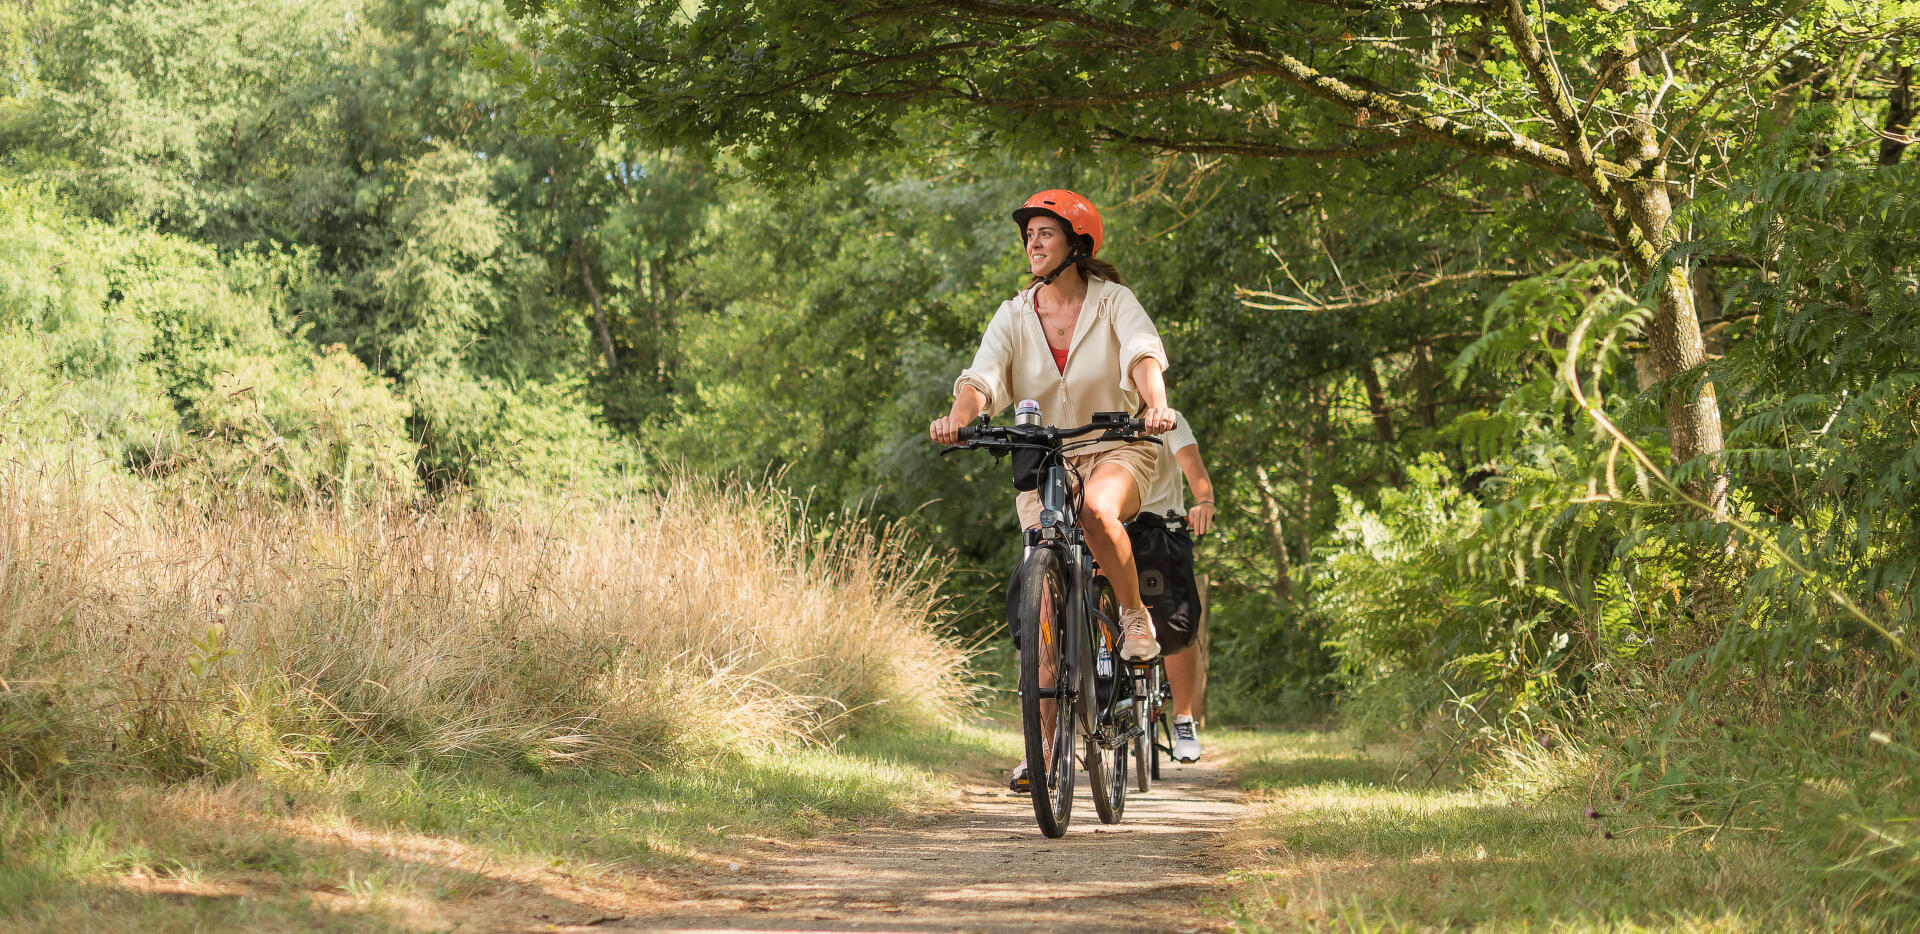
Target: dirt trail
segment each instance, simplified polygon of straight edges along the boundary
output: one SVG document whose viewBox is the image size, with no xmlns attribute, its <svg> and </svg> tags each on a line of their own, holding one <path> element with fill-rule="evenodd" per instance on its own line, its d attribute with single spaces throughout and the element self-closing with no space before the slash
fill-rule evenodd
<svg viewBox="0 0 1920 934">
<path fill-rule="evenodd" d="M 699 879 L 689 897 L 651 916 L 597 928 L 675 932 L 762 931 L 972 932 L 1089 931 L 1193 932 L 1222 930 L 1221 923 L 1201 917 L 1200 904 L 1214 895 L 1225 868 L 1214 860 L 1220 834 L 1245 811 L 1243 800 L 1216 766 L 1204 765 L 1163 767 L 1164 780 L 1147 795 L 1130 795 L 1121 824 L 1101 825 L 1082 783 L 1067 836 L 1051 841 L 1038 834 L 1029 800 L 980 783 L 966 789 L 960 806 L 927 821 L 830 835 L 793 852 L 770 851 L 743 859 L 739 870 Z"/>
</svg>

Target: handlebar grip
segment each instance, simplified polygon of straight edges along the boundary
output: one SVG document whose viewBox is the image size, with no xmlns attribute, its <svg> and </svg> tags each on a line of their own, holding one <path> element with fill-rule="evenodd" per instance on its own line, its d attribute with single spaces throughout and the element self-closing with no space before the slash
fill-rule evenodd
<svg viewBox="0 0 1920 934">
<path fill-rule="evenodd" d="M 1137 434 L 1144 432 L 1145 419 L 1136 418 L 1132 418 L 1127 420 L 1127 429 L 1131 432 Z"/>
<path fill-rule="evenodd" d="M 978 427 L 973 425 L 963 425 L 957 429 L 957 436 L 959 441 L 963 443 L 972 441 L 976 439 L 978 432 Z"/>
</svg>

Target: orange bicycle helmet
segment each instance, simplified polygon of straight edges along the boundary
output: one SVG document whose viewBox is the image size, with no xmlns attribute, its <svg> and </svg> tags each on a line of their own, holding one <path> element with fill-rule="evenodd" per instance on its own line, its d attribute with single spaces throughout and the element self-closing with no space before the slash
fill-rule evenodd
<svg viewBox="0 0 1920 934">
<path fill-rule="evenodd" d="M 1087 256 L 1097 255 L 1103 240 L 1103 224 L 1100 214 L 1091 202 L 1075 192 L 1061 189 L 1039 191 L 1011 214 L 1025 241 L 1027 221 L 1037 215 L 1050 215 L 1060 220 L 1078 235 L 1091 241 Z"/>
</svg>

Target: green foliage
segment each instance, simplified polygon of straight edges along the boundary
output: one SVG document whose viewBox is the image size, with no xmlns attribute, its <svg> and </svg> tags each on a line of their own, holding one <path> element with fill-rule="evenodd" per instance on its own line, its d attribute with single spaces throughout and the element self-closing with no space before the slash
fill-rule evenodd
<svg viewBox="0 0 1920 934">
<path fill-rule="evenodd" d="M 1209 621 L 1210 641 L 1207 716 L 1210 722 L 1270 723 L 1319 721 L 1330 715 L 1341 688 L 1333 655 L 1326 644 L 1329 617 L 1322 608 L 1306 612 L 1262 589 L 1212 599 Z M 1222 562 L 1201 559 L 1215 577 Z"/>
<path fill-rule="evenodd" d="M 501 380 L 471 377 L 454 370 L 436 370 L 416 375 L 408 386 L 414 414 L 426 440 L 420 451 L 422 473 L 436 486 L 476 489 L 497 500 L 515 501 L 567 494 L 619 494 L 642 486 L 634 480 L 642 459 L 630 443 L 623 442 L 593 418 L 578 383 L 529 383 L 517 389 Z"/>
<path fill-rule="evenodd" d="M 1433 458 L 1411 468 L 1407 491 L 1384 491 L 1376 511 L 1350 501 L 1322 587 L 1321 610 L 1335 620 L 1328 637 L 1354 698 L 1348 713 L 1383 727 L 1445 719 L 1486 740 L 1531 734 L 1572 702 L 1602 646 L 1618 644 L 1620 632 L 1589 627 L 1591 605 L 1581 605 L 1574 581 L 1584 568 L 1564 566 L 1565 553 L 1546 555 L 1515 541 L 1499 510 L 1483 511 L 1479 498 L 1461 490 L 1455 477 Z M 1517 469 L 1500 482 L 1501 493 L 1534 487 L 1531 506 L 1550 499 L 1553 471 L 1536 467 Z"/>
<path fill-rule="evenodd" d="M 480 45 L 513 45 L 516 33 L 496 2 L 272 5 L 236 0 L 195 0 L 171 4 L 70 4 L 36 12 L 32 85 L 0 111 L 0 160 L 97 220 L 172 234 L 213 246 L 274 311 L 265 331 L 229 353 L 207 343 L 239 340 L 221 331 L 182 336 L 167 372 L 175 408 L 218 409 L 202 389 L 239 370 L 261 371 L 259 345 L 296 334 L 318 348 L 345 347 L 368 374 L 350 377 L 337 360 L 328 372 L 292 379 L 282 397 L 373 380 L 405 399 L 405 407 L 340 416 L 388 427 L 397 412 L 418 444 L 418 478 L 435 487 L 488 484 L 519 498 L 557 471 L 556 487 L 582 488 L 621 476 L 633 457 L 592 415 L 596 406 L 629 427 L 667 410 L 672 387 L 657 365 L 642 380 L 604 369 L 586 282 L 606 294 L 605 331 L 625 349 L 642 344 L 654 363 L 670 358 L 659 304 L 671 302 L 662 257 L 681 258 L 706 196 L 701 185 L 678 187 L 672 160 L 606 140 L 557 140 L 526 134 L 516 126 L 517 94 L 473 57 Z M 163 275 L 148 285 L 192 298 L 207 284 Z M 391 456 L 380 465 L 336 463 L 334 475 L 392 472 Z M 296 422 L 340 420 L 314 411 L 277 413 Z M 235 437 L 241 415 L 215 416 L 220 432 Z M 223 477 L 243 468 L 222 461 Z"/>
<path fill-rule="evenodd" d="M 337 352 L 315 353 L 287 331 L 274 282 L 301 274 L 298 259 L 222 261 L 212 249 L 171 236 L 73 218 L 32 186 L 0 182 L 0 358 L 10 395 L 0 413 L 0 427 L 12 443 L 58 444 L 80 439 L 121 465 L 159 473 L 180 472 L 226 487 L 362 498 L 402 494 L 414 487 L 412 446 L 406 436 L 407 405 L 354 359 Z"/>
<path fill-rule="evenodd" d="M 259 487 L 276 494 L 350 501 L 367 496 L 404 494 L 414 489 L 414 448 L 405 431 L 410 408 L 385 382 L 373 377 L 356 358 L 335 346 L 302 362 L 259 356 L 239 359 L 192 397 L 186 411 L 196 442 L 189 453 L 206 480 L 224 489 L 239 490 Z"/>
<path fill-rule="evenodd" d="M 700 296 L 716 310 L 689 327 L 685 345 L 687 398 L 665 444 L 672 453 L 722 470 L 750 474 L 770 470 L 834 508 L 869 507 L 888 515 L 914 514 L 945 543 L 995 569 L 1012 564 L 1011 495 L 1002 470 L 985 458 L 942 459 L 925 437 L 925 425 L 950 403 L 952 378 L 964 367 L 992 310 L 1019 287 L 1001 264 L 1017 245 L 1004 212 L 1021 197 L 1009 181 L 944 184 L 907 180 L 883 185 L 872 172 L 851 171 L 789 199 L 767 194 L 738 200 L 714 220 L 721 244 L 694 268 Z"/>
<path fill-rule="evenodd" d="M 1514 287 L 1490 307 L 1488 332 L 1454 364 L 1457 382 L 1506 371 L 1527 381 L 1494 412 L 1458 426 L 1499 473 L 1472 500 L 1444 476 L 1415 471 L 1414 498 L 1384 493 L 1377 511 L 1354 508 L 1326 600 L 1337 605 L 1331 639 L 1352 685 L 1353 712 L 1402 722 L 1447 705 L 1477 744 L 1535 751 L 1559 741 L 1597 751 L 1599 775 L 1563 775 L 1551 781 L 1602 783 L 1682 832 L 1744 825 L 1829 854 L 1824 880 L 1807 882 L 1897 926 L 1910 915 L 1920 861 L 1900 822 L 1916 800 L 1904 776 L 1920 727 L 1904 698 L 1914 679 L 1911 600 L 1917 548 L 1907 515 L 1916 429 L 1911 214 L 1914 173 L 1880 168 L 1804 169 L 1774 164 L 1744 186 L 1696 207 L 1704 218 L 1735 219 L 1705 248 L 1742 258 L 1762 274 L 1720 281 L 1730 316 L 1728 353 L 1707 372 L 1731 413 L 1728 518 L 1717 522 L 1693 493 L 1713 475 L 1704 463 L 1679 464 L 1671 482 L 1633 449 L 1660 450 L 1659 419 L 1632 386 L 1625 359 L 1645 318 L 1605 265 L 1573 266 Z M 1697 392 L 1699 375 L 1677 385 Z"/>
</svg>

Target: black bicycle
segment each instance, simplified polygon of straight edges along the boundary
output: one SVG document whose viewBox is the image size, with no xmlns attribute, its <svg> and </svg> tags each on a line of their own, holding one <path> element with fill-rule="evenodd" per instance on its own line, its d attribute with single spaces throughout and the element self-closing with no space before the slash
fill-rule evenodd
<svg viewBox="0 0 1920 934">
<path fill-rule="evenodd" d="M 1037 423 L 992 427 L 985 418 L 958 430 L 961 443 L 944 449 L 942 455 L 968 449 L 1015 455 L 1015 462 L 1039 475 L 1040 527 L 1025 531 L 1027 553 L 1009 586 L 1013 592 L 1009 624 L 1017 634 L 1020 696 L 1030 791 L 1038 824 L 1046 837 L 1062 837 L 1070 823 L 1078 755 L 1083 754 L 1097 814 L 1104 823 L 1118 823 L 1124 810 L 1128 767 L 1145 724 L 1135 704 L 1135 678 L 1123 676 L 1117 661 L 1119 648 L 1118 607 L 1110 585 L 1098 574 L 1079 522 L 1079 508 L 1065 455 L 1090 445 L 1111 441 L 1160 443 L 1158 439 L 1139 435 L 1144 423 L 1119 412 L 1095 414 L 1087 425 L 1063 429 Z M 1096 665 L 1096 653 L 1114 661 L 1104 676 Z"/>
<path fill-rule="evenodd" d="M 1173 751 L 1173 728 L 1169 710 L 1172 705 L 1172 691 L 1166 675 L 1164 656 L 1158 656 L 1148 661 L 1127 663 L 1132 680 L 1135 711 L 1140 723 L 1140 732 L 1134 741 L 1134 790 L 1141 793 L 1149 792 L 1152 782 L 1160 780 L 1161 757 L 1176 762 Z M 1184 517 L 1175 518 L 1170 512 L 1167 521 L 1186 529 Z"/>
</svg>

